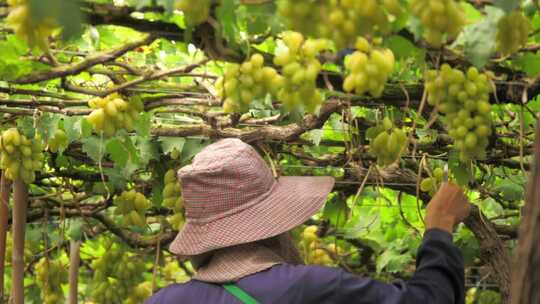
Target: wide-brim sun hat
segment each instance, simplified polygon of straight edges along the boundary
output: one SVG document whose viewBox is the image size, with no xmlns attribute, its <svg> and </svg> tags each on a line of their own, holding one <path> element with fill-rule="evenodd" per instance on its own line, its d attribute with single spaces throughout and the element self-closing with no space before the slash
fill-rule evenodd
<svg viewBox="0 0 540 304">
<path fill-rule="evenodd" d="M 302 224 L 321 209 L 334 185 L 334 178 L 326 176 L 282 176 L 275 179 L 271 170 L 259 154 L 249 145 L 238 139 L 224 139 L 208 146 L 195 156 L 191 165 L 185 166 L 178 171 L 178 177 L 181 184 L 186 214 L 186 223 L 171 244 L 169 250 L 183 259 L 218 249 L 270 238 L 288 231 Z"/>
</svg>

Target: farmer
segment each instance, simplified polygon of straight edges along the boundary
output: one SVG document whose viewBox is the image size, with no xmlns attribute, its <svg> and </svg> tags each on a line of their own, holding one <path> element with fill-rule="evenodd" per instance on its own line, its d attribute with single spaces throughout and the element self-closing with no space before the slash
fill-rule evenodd
<svg viewBox="0 0 540 304">
<path fill-rule="evenodd" d="M 208 146 L 195 157 L 192 164 L 179 170 L 178 175 L 182 185 L 187 220 L 186 224 L 170 246 L 170 251 L 184 259 L 189 259 L 197 271 L 192 280 L 184 284 L 173 284 L 161 290 L 148 300 L 146 304 L 235 303 L 388 303 L 443 304 L 464 303 L 464 265 L 460 250 L 452 244 L 452 232 L 455 226 L 468 215 L 470 207 L 464 194 L 458 187 L 450 184 L 443 184 L 428 206 L 425 220 L 426 231 L 417 255 L 417 270 L 409 281 L 390 284 L 350 274 L 340 269 L 305 265 L 287 232 L 304 223 L 322 207 L 334 184 L 333 177 L 307 177 L 285 176 L 275 179 L 269 167 L 252 147 L 236 139 L 225 139 Z"/>
</svg>

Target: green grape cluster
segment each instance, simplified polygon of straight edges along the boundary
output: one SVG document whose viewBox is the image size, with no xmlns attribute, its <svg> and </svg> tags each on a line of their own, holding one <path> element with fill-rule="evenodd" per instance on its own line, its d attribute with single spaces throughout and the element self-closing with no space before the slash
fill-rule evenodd
<svg viewBox="0 0 540 304">
<path fill-rule="evenodd" d="M 239 64 L 230 65 L 226 70 L 223 77 L 216 82 L 216 88 L 219 96 L 224 99 L 223 109 L 227 113 L 242 113 L 247 112 L 252 101 L 256 99 L 261 99 L 267 96 L 267 94 L 276 94 L 283 82 L 283 77 L 279 75 L 274 68 L 264 66 L 264 57 L 259 54 L 253 54 L 249 60 Z"/>
<path fill-rule="evenodd" d="M 204 23 L 209 17 L 212 0 L 176 0 L 175 7 L 183 12 L 185 21 L 188 26 L 195 26 Z"/>
<path fill-rule="evenodd" d="M 105 245 L 106 249 L 103 255 L 92 262 L 92 268 L 94 272 L 92 283 L 92 297 L 96 304 L 113 304 L 124 303 L 132 295 L 134 287 L 138 286 L 144 279 L 142 274 L 146 271 L 144 261 L 136 257 L 127 251 L 122 244 L 112 244 L 109 242 Z"/>
<path fill-rule="evenodd" d="M 32 10 L 28 0 L 7 0 L 8 3 L 11 8 L 10 12 L 6 20 L 7 25 L 14 31 L 16 35 L 24 40 L 32 47 L 36 46 L 44 51 L 48 50 L 48 38 L 58 26 L 54 18 L 48 17 L 36 18 L 35 14 L 32 14 Z"/>
<path fill-rule="evenodd" d="M 314 225 L 306 227 L 301 234 L 301 246 L 303 255 L 305 260 L 307 264 L 313 264 L 327 266 L 335 266 L 336 264 L 330 254 L 336 255 L 340 252 L 344 252 L 345 251 L 334 244 L 324 244 L 317 234 L 318 227 Z"/>
<path fill-rule="evenodd" d="M 168 217 L 167 220 L 175 229 L 179 229 L 183 225 L 184 221 L 184 208 L 183 199 L 181 195 L 181 187 L 178 181 L 174 169 L 169 169 L 164 176 L 164 187 L 162 195 L 164 200 L 163 202 L 163 206 L 174 210 L 174 214 Z"/>
<path fill-rule="evenodd" d="M 433 174 L 431 177 L 423 178 L 420 184 L 420 190 L 423 192 L 428 192 L 432 197 L 440 186 L 442 182 L 444 172 L 441 168 L 437 168 L 433 170 Z"/>
<path fill-rule="evenodd" d="M 36 282 L 41 291 L 41 298 L 44 304 L 55 304 L 64 302 L 64 294 L 62 288 L 62 284 L 66 284 L 68 280 L 68 269 L 58 260 L 50 260 L 43 256 L 35 265 L 36 277 Z"/>
<path fill-rule="evenodd" d="M 333 40 L 338 48 L 342 48 L 350 45 L 354 43 L 357 36 L 378 33 L 385 33 L 389 31 L 391 26 L 391 21 L 404 13 L 404 9 L 399 0 L 365 0 L 361 1 L 349 0 L 326 0 L 322 1 L 304 0 L 282 0 L 278 2 L 278 12 L 286 22 L 290 29 L 297 31 L 309 36 L 320 38 L 324 38 Z"/>
<path fill-rule="evenodd" d="M 489 94 L 493 89 L 486 74 L 480 73 L 476 68 L 472 67 L 465 73 L 458 69 L 451 68 L 448 64 L 444 64 L 439 71 L 435 70 L 428 71 L 426 75 L 426 89 L 428 93 L 428 103 L 433 106 L 437 105 L 440 112 L 445 115 L 446 121 L 449 127 L 449 135 L 455 142 L 455 146 L 460 152 L 460 160 L 464 162 L 479 159 L 484 159 L 486 155 L 486 148 L 488 144 L 488 137 L 491 133 L 492 120 L 490 115 L 491 107 L 489 100 Z"/>
<path fill-rule="evenodd" d="M 323 96 L 316 86 L 316 80 L 318 75 L 321 70 L 321 64 L 316 56 L 323 50 L 328 49 L 328 41 L 321 39 L 305 39 L 301 33 L 288 31 L 290 32 L 284 32 L 282 38 L 286 48 L 279 50 L 274 58 L 274 64 L 282 67 L 282 73 L 285 78 L 284 84 L 277 94 L 278 98 L 288 110 L 301 107 L 308 112 L 314 113 L 318 107 L 323 101 Z"/>
<path fill-rule="evenodd" d="M 531 24 L 528 18 L 520 11 L 516 10 L 505 16 L 500 19 L 497 25 L 498 29 L 497 34 L 497 49 L 504 55 L 509 55 L 519 50 L 522 46 L 526 45 L 531 28 Z"/>
<path fill-rule="evenodd" d="M 377 158 L 377 164 L 380 166 L 387 166 L 392 164 L 400 158 L 407 145 L 407 137 L 405 132 L 399 128 L 395 128 L 392 122 L 389 118 L 385 117 L 382 122 L 373 127 L 369 128 L 366 132 L 366 136 L 370 141 L 369 152 L 372 156 Z"/>
<path fill-rule="evenodd" d="M 115 93 L 103 98 L 98 98 L 90 100 L 89 103 L 90 108 L 94 109 L 86 118 L 88 122 L 92 125 L 95 132 L 99 134 L 99 133 L 103 132 L 104 136 L 109 137 L 114 136 L 119 129 L 124 129 L 130 132 L 134 130 L 134 124 L 139 116 L 140 112 L 144 111 L 144 106 L 140 98 L 133 98 L 129 101 L 125 101 L 119 94 Z"/>
<path fill-rule="evenodd" d="M 114 205 L 117 207 L 114 213 L 117 215 L 122 215 L 124 225 L 129 226 L 134 225 L 132 226 L 145 227 L 146 225 L 146 219 L 145 212 L 150 208 L 151 204 L 149 200 L 143 194 L 135 191 L 133 189 L 129 191 L 125 191 L 120 195 L 115 197 L 113 201 Z"/>
<path fill-rule="evenodd" d="M 434 46 L 439 46 L 447 41 L 455 39 L 462 29 L 466 21 L 464 10 L 460 5 L 459 0 L 413 0 L 410 2 L 411 12 L 419 18 L 424 28 L 424 37 L 427 42 Z"/>
<path fill-rule="evenodd" d="M 142 303 L 152 295 L 152 282 L 148 281 L 149 282 L 143 282 L 137 285 L 129 296 L 123 303 L 124 304 L 138 304 Z"/>
<path fill-rule="evenodd" d="M 358 95 L 362 95 L 368 93 L 375 97 L 380 97 L 383 93 L 386 82 L 394 67 L 395 59 L 393 53 L 390 49 L 379 49 L 373 48 L 365 38 L 359 37 L 356 43 L 356 47 L 357 51 L 345 58 L 344 64 L 347 71 L 347 75 L 343 84 L 343 87 L 346 92 L 354 92 Z"/>
<path fill-rule="evenodd" d="M 55 132 L 54 136 L 48 141 L 48 147 L 50 152 L 56 153 L 60 150 L 63 150 L 68 146 L 69 142 L 66 133 L 61 129 L 57 129 Z"/>
<path fill-rule="evenodd" d="M 18 129 L 14 128 L 10 128 L 2 133 L 0 140 L 0 168 L 5 171 L 5 176 L 12 181 L 19 179 L 28 184 L 32 183 L 35 179 L 35 171 L 41 170 L 44 157 L 42 150 L 44 149 L 38 137 L 31 141 L 23 135 L 19 133 Z"/>
</svg>

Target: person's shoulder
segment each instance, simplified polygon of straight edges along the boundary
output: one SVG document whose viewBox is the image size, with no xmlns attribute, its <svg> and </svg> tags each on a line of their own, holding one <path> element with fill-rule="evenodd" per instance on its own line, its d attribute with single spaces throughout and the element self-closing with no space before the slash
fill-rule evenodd
<svg viewBox="0 0 540 304">
<path fill-rule="evenodd" d="M 181 298 L 184 293 L 186 292 L 186 288 L 189 288 L 190 285 L 194 284 L 194 281 L 189 281 L 185 283 L 175 283 L 162 288 L 151 297 L 145 301 L 145 304 L 160 304 L 173 303 L 169 300 Z"/>
<path fill-rule="evenodd" d="M 326 280 L 333 280 L 337 278 L 341 275 L 342 270 L 338 268 L 334 268 L 321 266 L 311 265 L 301 265 L 285 264 L 281 264 L 273 267 L 271 270 L 273 273 L 280 277 L 295 277 L 304 281 L 311 281 L 320 282 Z"/>
</svg>

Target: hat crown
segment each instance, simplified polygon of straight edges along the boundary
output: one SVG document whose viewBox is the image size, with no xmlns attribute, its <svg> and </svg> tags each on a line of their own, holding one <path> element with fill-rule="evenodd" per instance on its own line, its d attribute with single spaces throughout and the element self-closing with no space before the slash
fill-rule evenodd
<svg viewBox="0 0 540 304">
<path fill-rule="evenodd" d="M 205 222 L 224 217 L 232 213 L 238 212 L 256 203 L 264 198 L 276 182 L 269 167 L 256 151 L 249 145 L 237 139 L 224 139 L 208 146 L 195 156 L 191 165 L 186 166 L 179 170 L 178 174 L 182 187 L 186 216 L 188 220 Z"/>
</svg>

